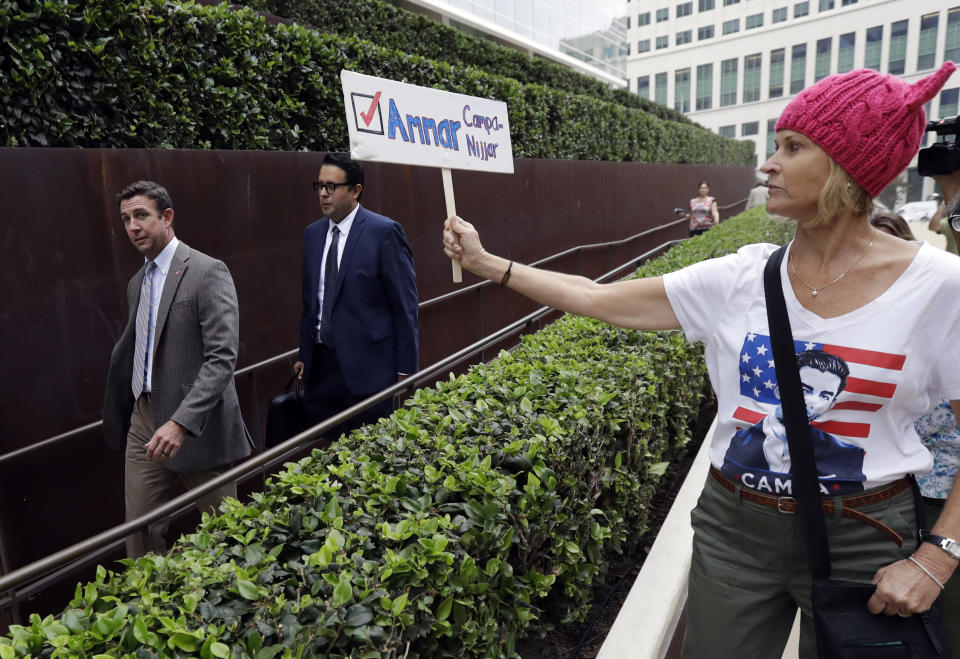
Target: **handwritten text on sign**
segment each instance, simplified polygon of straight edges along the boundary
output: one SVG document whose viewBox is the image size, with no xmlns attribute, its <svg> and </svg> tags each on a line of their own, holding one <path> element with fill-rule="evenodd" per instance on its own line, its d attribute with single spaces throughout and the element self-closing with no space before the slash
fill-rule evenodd
<svg viewBox="0 0 960 659">
<path fill-rule="evenodd" d="M 513 173 L 513 159 L 506 103 L 421 87 L 343 70 L 341 76 L 352 154 L 358 160 L 389 162 L 438 167 L 506 173 Z"/>
</svg>

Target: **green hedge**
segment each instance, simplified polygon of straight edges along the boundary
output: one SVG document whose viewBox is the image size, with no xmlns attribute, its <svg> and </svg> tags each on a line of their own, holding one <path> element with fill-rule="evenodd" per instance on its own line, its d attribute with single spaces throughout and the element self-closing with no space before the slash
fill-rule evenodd
<svg viewBox="0 0 960 659">
<path fill-rule="evenodd" d="M 474 67 L 491 73 L 513 78 L 524 84 L 534 83 L 580 95 L 588 95 L 604 101 L 615 102 L 630 108 L 644 110 L 662 119 L 690 124 L 686 115 L 625 90 L 615 90 L 600 81 L 557 63 L 538 57 L 532 57 L 485 39 L 470 36 L 460 30 L 443 25 L 425 16 L 402 9 L 381 0 L 242 0 L 236 3 L 314 27 L 320 31 L 364 39 L 385 47 L 463 67 Z"/>
<path fill-rule="evenodd" d="M 417 394 L 394 414 L 286 467 L 246 504 L 228 499 L 217 516 L 205 516 L 196 532 L 181 538 L 166 557 L 149 555 L 116 572 L 99 567 L 95 581 L 77 586 L 75 598 L 59 618 L 35 616 L 0 639 L 0 659 L 24 656 L 237 657 L 513 657 L 516 637 L 584 616 L 592 583 L 603 574 L 610 553 L 625 549 L 648 528 L 647 508 L 660 476 L 682 448 L 708 388 L 701 352 L 675 332 L 649 333 L 620 330 L 592 320 L 567 316 L 524 340 L 516 350 Z M 744 238 L 785 241 L 790 233 L 756 209 L 729 221 L 641 268 L 639 274 L 650 274 L 738 248 Z"/>
<path fill-rule="evenodd" d="M 348 150 L 348 141 L 339 75 L 342 68 L 432 87 L 503 100 L 508 104 L 515 156 L 745 165 L 753 162 L 752 145 L 725 139 L 693 124 L 664 121 L 642 111 L 593 98 L 405 54 L 351 38 L 319 33 L 300 26 L 267 25 L 254 11 L 157 1 L 41 0 L 20 3 L 0 0 L 0 133 L 6 146 L 146 147 L 309 150 Z"/>
</svg>

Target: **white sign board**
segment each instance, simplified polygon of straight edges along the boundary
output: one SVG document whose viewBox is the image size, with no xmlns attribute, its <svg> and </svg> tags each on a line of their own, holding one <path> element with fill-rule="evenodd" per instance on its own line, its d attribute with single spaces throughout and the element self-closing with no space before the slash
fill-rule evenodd
<svg viewBox="0 0 960 659">
<path fill-rule="evenodd" d="M 341 76 L 352 158 L 360 160 L 504 173 L 514 173 L 507 106 L 503 102 L 421 87 L 343 70 Z"/>
</svg>

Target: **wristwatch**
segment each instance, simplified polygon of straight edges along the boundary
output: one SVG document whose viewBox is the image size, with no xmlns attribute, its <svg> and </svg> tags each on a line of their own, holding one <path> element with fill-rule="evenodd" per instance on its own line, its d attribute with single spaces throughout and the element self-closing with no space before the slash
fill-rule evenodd
<svg viewBox="0 0 960 659">
<path fill-rule="evenodd" d="M 929 531 L 924 530 L 920 530 L 920 538 L 922 542 L 927 542 L 936 545 L 944 551 L 950 556 L 955 559 L 960 560 L 960 542 L 950 538 L 930 533 Z"/>
</svg>

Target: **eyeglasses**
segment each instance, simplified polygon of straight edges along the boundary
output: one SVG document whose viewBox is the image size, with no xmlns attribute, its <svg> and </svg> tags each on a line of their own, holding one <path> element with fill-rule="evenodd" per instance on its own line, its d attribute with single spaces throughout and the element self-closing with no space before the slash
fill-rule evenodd
<svg viewBox="0 0 960 659">
<path fill-rule="evenodd" d="M 333 195 L 338 187 L 348 187 L 352 185 L 348 183 L 331 183 L 333 182 L 321 183 L 318 181 L 313 181 L 312 186 L 314 191 L 318 196 L 322 190 L 325 190 L 328 195 Z"/>
</svg>

